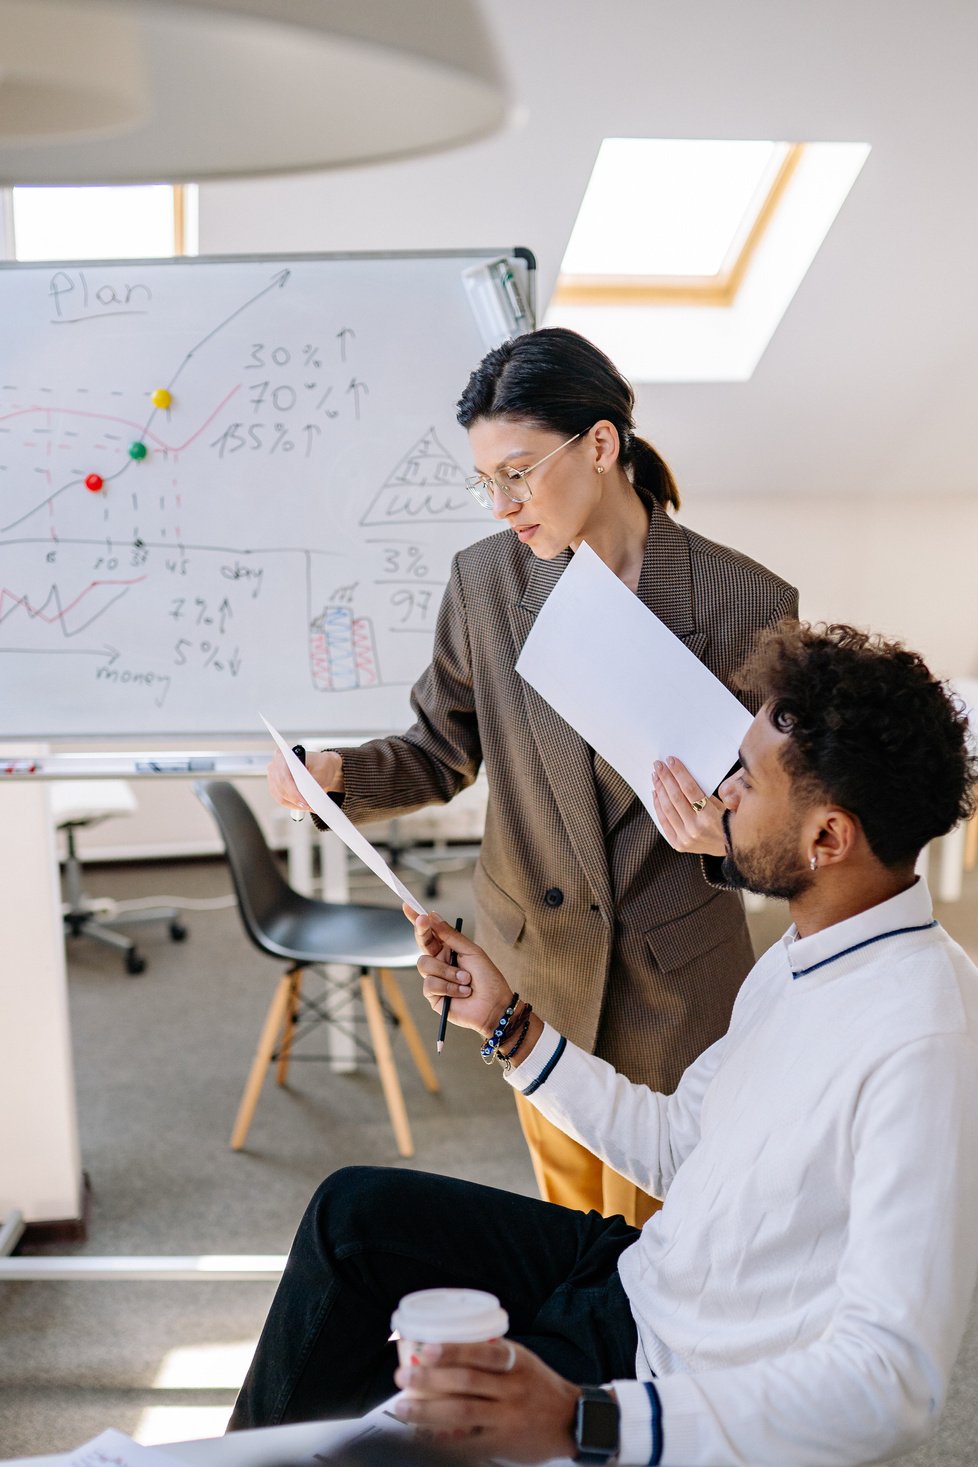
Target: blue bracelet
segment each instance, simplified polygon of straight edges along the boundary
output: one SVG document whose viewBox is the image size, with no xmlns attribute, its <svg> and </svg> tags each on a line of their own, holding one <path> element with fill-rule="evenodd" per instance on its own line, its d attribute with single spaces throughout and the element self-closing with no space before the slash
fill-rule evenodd
<svg viewBox="0 0 978 1467">
<path fill-rule="evenodd" d="M 483 1061 L 487 1064 L 492 1064 L 496 1050 L 514 1013 L 519 1000 L 519 994 L 514 991 L 509 1005 L 505 1010 L 493 1032 L 480 1051 Z"/>
</svg>

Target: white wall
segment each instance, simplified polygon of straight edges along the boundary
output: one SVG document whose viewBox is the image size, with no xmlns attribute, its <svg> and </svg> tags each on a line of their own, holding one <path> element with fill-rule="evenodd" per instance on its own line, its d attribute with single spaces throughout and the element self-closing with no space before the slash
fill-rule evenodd
<svg viewBox="0 0 978 1467">
<path fill-rule="evenodd" d="M 718 496 L 687 492 L 682 521 L 711 538 L 737 547 L 799 586 L 802 615 L 809 620 L 847 621 L 901 639 L 924 655 L 934 671 L 944 677 L 978 674 L 978 617 L 975 613 L 978 547 L 978 496 L 927 494 L 914 501 L 901 497 L 838 495 L 813 499 L 744 494 Z"/>
</svg>

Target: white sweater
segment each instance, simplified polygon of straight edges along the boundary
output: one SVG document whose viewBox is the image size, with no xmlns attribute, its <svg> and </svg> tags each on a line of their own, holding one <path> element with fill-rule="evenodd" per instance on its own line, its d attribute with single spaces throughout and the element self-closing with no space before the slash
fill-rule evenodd
<svg viewBox="0 0 978 1467">
<path fill-rule="evenodd" d="M 874 1462 L 910 1450 L 932 1430 L 941 1411 L 978 1271 L 978 969 L 933 920 L 928 888 L 919 880 L 908 892 L 803 940 L 792 929 L 760 959 L 740 989 L 727 1034 L 691 1065 L 670 1097 L 633 1084 L 600 1060 L 568 1043 L 541 1084 L 561 1040 L 550 1028 L 510 1079 L 551 1120 L 665 1204 L 620 1259 L 619 1271 L 638 1329 L 637 1382 L 614 1382 L 622 1407 L 622 1463 L 653 1461 L 652 1402 L 643 1381 L 653 1375 L 660 1404 L 663 1467 L 817 1467 Z"/>
</svg>

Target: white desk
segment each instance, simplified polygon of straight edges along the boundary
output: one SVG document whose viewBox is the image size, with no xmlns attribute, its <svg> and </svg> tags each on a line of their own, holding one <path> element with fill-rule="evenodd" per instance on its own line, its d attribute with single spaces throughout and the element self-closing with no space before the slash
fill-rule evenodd
<svg viewBox="0 0 978 1467">
<path fill-rule="evenodd" d="M 398 1433 L 408 1431 L 381 1406 L 359 1420 L 303 1423 L 243 1432 L 196 1441 L 161 1444 L 157 1450 L 187 1467 L 283 1467 L 294 1463 L 298 1467 L 313 1467 L 313 1455 L 331 1450 L 383 1429 Z M 72 1454 L 66 1453 L 0 1461 L 0 1467 L 68 1467 Z"/>
<path fill-rule="evenodd" d="M 0 967 L 0 1155 L 4 1160 L 0 1181 L 0 1256 L 14 1246 L 20 1223 L 72 1219 L 82 1215 L 82 1177 L 70 1036 L 57 854 L 49 803 L 49 780 L 264 776 L 271 752 L 200 753 L 179 751 L 72 755 L 50 754 L 45 747 L 19 744 L 0 748 L 0 787 L 5 793 L 0 811 L 8 835 L 0 845 L 0 929 L 3 933 L 3 960 Z M 311 849 L 315 833 L 308 818 L 290 829 L 290 877 L 298 890 L 312 895 Z M 346 865 L 337 854 L 338 840 L 323 837 L 323 862 L 329 899 L 346 900 Z M 0 1277 L 16 1277 L 18 1262 L 0 1257 Z M 355 1058 L 344 1051 L 334 1056 L 337 1069 L 355 1068 Z"/>
</svg>

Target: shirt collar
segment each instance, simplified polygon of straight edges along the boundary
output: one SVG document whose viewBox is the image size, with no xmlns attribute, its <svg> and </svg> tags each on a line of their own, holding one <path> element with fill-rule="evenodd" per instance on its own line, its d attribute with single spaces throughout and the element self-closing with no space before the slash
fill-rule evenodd
<svg viewBox="0 0 978 1467">
<path fill-rule="evenodd" d="M 850 918 L 823 929 L 805 938 L 798 938 L 796 926 L 792 923 L 782 940 L 793 978 L 805 977 L 815 969 L 845 955 L 854 949 L 890 934 L 908 929 L 925 927 L 933 923 L 932 901 L 926 882 L 920 877 L 905 891 Z"/>
</svg>

